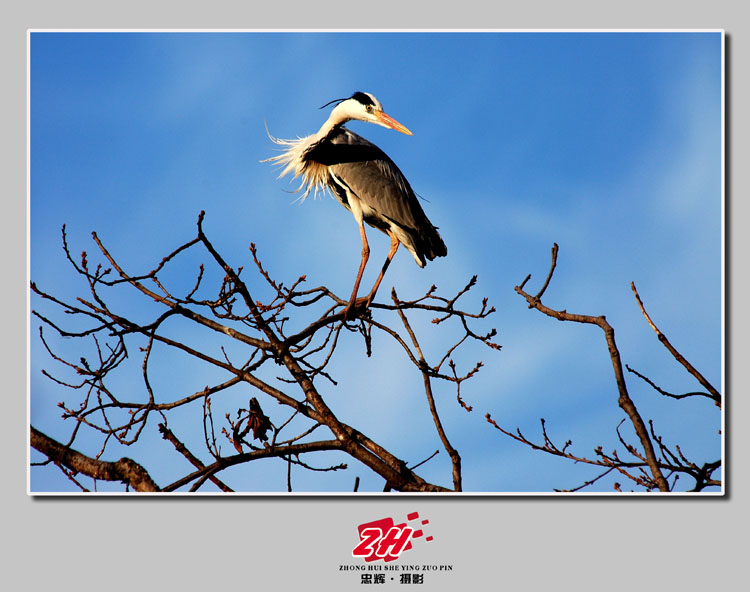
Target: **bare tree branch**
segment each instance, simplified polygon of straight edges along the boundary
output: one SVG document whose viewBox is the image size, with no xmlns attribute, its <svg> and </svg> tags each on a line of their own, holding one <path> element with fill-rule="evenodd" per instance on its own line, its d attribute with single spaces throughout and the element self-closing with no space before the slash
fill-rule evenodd
<svg viewBox="0 0 750 592">
<path fill-rule="evenodd" d="M 689 373 L 696 378 L 701 385 L 710 392 L 710 397 L 714 400 L 717 406 L 721 407 L 722 400 L 719 392 L 706 380 L 704 376 L 693 367 L 674 347 L 654 323 L 646 311 L 642 301 L 634 283 L 635 282 L 631 282 L 631 287 L 642 313 L 648 323 L 657 335 L 658 339 L 680 364 L 682 364 Z"/>
<path fill-rule="evenodd" d="M 199 469 L 204 469 L 205 465 L 187 449 L 185 445 L 176 438 L 172 431 L 167 428 L 165 424 L 159 424 L 159 430 L 163 437 L 165 439 L 172 443 L 176 450 L 182 454 L 189 462 Z M 212 474 L 209 478 L 215 485 L 225 492 L 232 492 L 233 490 Z"/>
<path fill-rule="evenodd" d="M 160 489 L 154 482 L 143 467 L 131 459 L 123 458 L 114 462 L 110 462 L 94 459 L 63 445 L 34 428 L 30 425 L 30 440 L 31 446 L 52 460 L 77 473 L 82 473 L 94 479 L 110 481 L 120 481 L 140 492 L 156 492 Z"/>
<path fill-rule="evenodd" d="M 681 399 L 689 397 L 698 396 L 716 400 L 713 396 L 707 393 L 698 391 L 679 394 L 673 394 L 661 388 L 648 378 L 628 365 L 626 364 L 625 366 L 628 372 L 634 374 L 648 384 L 655 390 L 664 396 L 676 399 Z M 721 405 L 720 401 L 715 404 L 720 407 Z"/>
<path fill-rule="evenodd" d="M 251 244 L 249 269 L 228 264 L 203 230 L 204 213 L 199 214 L 196 236 L 173 249 L 147 273 L 133 273 L 92 233 L 101 263 L 92 262 L 86 252 L 74 258 L 63 226 L 62 249 L 75 274 L 83 279 L 84 293 L 67 301 L 31 282 L 32 297 L 44 309 L 32 311 L 39 324 L 39 338 L 54 367 L 41 372 L 69 396 L 59 404 L 64 421 L 73 423 L 68 442 L 60 444 L 31 427 L 32 446 L 48 458 L 44 464 L 58 467 L 77 489 L 90 490 L 86 479 L 121 481 L 136 491 L 198 491 L 209 482 L 226 493 L 234 490 L 231 467 L 258 461 L 285 463 L 279 490 L 298 488 L 297 471 L 320 475 L 349 468 L 348 460 L 357 460 L 383 480 L 383 491 L 443 492 L 463 490 L 462 460 L 438 411 L 439 384 L 450 383 L 459 408 L 471 413 L 473 406 L 466 385 L 485 366 L 481 360 L 462 362 L 473 345 L 499 352 L 495 329 L 482 325 L 495 310 L 484 297 L 476 306 L 465 305 L 478 279 L 475 275 L 453 296 L 442 296 L 434 285 L 419 297 L 401 300 L 393 288 L 390 301 L 353 308 L 351 318 L 343 318 L 349 298 L 341 298 L 325 286 L 309 287 L 304 275 L 289 283 L 281 282 L 262 261 L 256 245 Z M 576 491 L 602 483 L 604 478 L 618 473 L 640 489 L 671 491 L 681 475 L 695 479 L 694 492 L 720 485 L 721 461 L 698 462 L 658 434 L 652 420 L 645 421 L 629 394 L 614 330 L 604 317 L 558 311 L 542 303 L 556 269 L 559 246 L 554 243 L 549 273 L 535 296 L 525 291 L 530 275 L 514 290 L 533 308 L 552 318 L 598 326 L 604 334 L 618 392 L 617 400 L 638 439 L 616 427 L 617 448 L 606 452 L 600 444 L 588 455 L 573 450 L 573 441 L 556 442 L 541 419 L 541 434 L 534 442 L 519 430 L 505 430 L 487 412 L 486 419 L 496 429 L 526 447 L 576 463 L 597 467 L 598 473 L 577 487 L 558 491 Z M 356 427 L 341 420 L 330 389 L 342 388 L 336 373 L 340 344 L 353 335 L 362 341 L 367 357 L 382 343 L 375 336 L 385 337 L 422 378 L 428 411 L 437 432 L 415 459 L 400 458 L 397 450 L 368 436 L 367 418 Z M 149 457 L 106 462 L 104 458 L 153 434 L 154 427 L 194 468 L 160 489 L 148 474 Z M 720 395 L 671 345 L 652 322 L 632 284 L 642 313 L 669 351 L 709 392 L 673 395 L 625 364 L 625 368 L 662 394 L 677 399 L 702 394 L 721 404 Z M 180 369 L 202 368 L 207 381 L 172 390 L 163 386 L 161 357 L 165 352 L 182 360 Z M 452 460 L 444 481 L 453 487 L 425 481 L 416 471 L 437 454 L 436 439 Z M 82 434 L 100 434 L 101 447 L 84 453 L 72 449 L 83 444 Z M 137 314 L 121 304 L 118 290 L 145 303 Z M 181 261 L 196 254 L 208 259 L 187 272 Z M 437 352 L 428 356 L 423 344 L 442 343 Z M 188 278 L 177 290 L 173 277 Z M 352 489 L 360 489 L 357 475 Z M 54 333 L 67 340 L 49 338 Z M 227 457 L 222 444 L 233 453 Z"/>
<path fill-rule="evenodd" d="M 274 457 L 286 463 L 288 471 L 287 487 L 291 487 L 293 469 L 318 472 L 343 469 L 341 462 L 321 469 L 300 459 L 299 455 L 335 450 L 344 452 L 381 476 L 389 489 L 404 491 L 446 491 L 445 487 L 425 481 L 403 460 L 356 428 L 341 421 L 326 401 L 317 378 L 325 378 L 331 386 L 338 383 L 327 367 L 334 359 L 342 330 L 360 333 L 370 354 L 372 330 L 384 331 L 401 345 L 424 377 L 431 410 L 438 426 L 438 434 L 452 458 L 454 488 L 460 489 L 460 456 L 450 445 L 436 412 L 430 382 L 433 377 L 459 384 L 473 375 L 481 364 L 462 377 L 452 364 L 452 375 L 440 373 L 440 366 L 459 348 L 475 340 L 496 350 L 494 329 L 484 334 L 470 326 L 493 312 L 485 298 L 478 313 L 461 309 L 457 300 L 476 284 L 475 277 L 452 299 L 437 295 L 435 286 L 420 298 L 356 309 L 353 320 L 345 321 L 343 311 L 348 302 L 324 287 L 302 289 L 306 277 L 302 276 L 288 286 L 274 278 L 262 263 L 255 244 L 249 247 L 260 284 L 242 281 L 243 268 L 230 266 L 203 231 L 204 212 L 198 216 L 197 236 L 175 248 L 147 273 L 129 273 L 95 232 L 91 235 L 105 263 L 93 264 L 85 251 L 78 261 L 71 253 L 67 235 L 63 227 L 63 250 L 74 271 L 84 279 L 89 293 L 69 304 L 32 283 L 31 290 L 44 302 L 81 322 L 73 331 L 48 314 L 34 311 L 41 324 L 66 337 L 94 340 L 97 361 L 53 351 L 40 328 L 40 339 L 63 373 L 74 373 L 78 381 L 44 371 L 57 385 L 85 394 L 74 403 L 61 403 L 65 418 L 75 421 L 70 446 L 81 428 L 105 435 L 97 459 L 111 446 L 135 444 L 148 425 L 153 413 L 160 415 L 160 432 L 196 469 L 163 489 L 168 492 L 185 486 L 197 491 L 208 480 L 225 492 L 234 489 L 216 474 L 236 464 Z M 167 349 L 226 375 L 214 383 L 176 396 L 166 396 L 153 380 L 155 351 Z M 406 309 L 418 314 L 438 314 L 437 325 L 455 318 L 464 333 L 433 370 L 426 365 L 413 330 L 405 316 Z M 166 424 L 166 415 L 199 403 L 203 403 L 203 447 L 215 461 L 205 465 Z M 252 396 L 249 408 L 228 410 L 222 402 L 224 425 L 217 425 L 212 398 L 228 401 L 228 393 L 248 387 L 292 412 L 276 419 L 264 412 L 259 401 Z M 114 289 L 134 288 L 140 296 L 162 309 L 146 321 L 117 311 L 107 295 Z M 184 295 L 169 285 L 167 273 L 188 253 L 198 250 L 208 255 L 210 264 L 200 263 Z M 141 354 L 140 388 L 123 393 L 114 371 L 121 371 L 134 352 Z M 213 335 L 211 339 L 188 340 L 172 329 L 177 318 Z M 221 431 L 238 454 L 223 457 L 216 434 Z M 385 320 L 374 320 L 375 313 L 403 320 L 403 336 Z M 309 441 L 310 434 L 319 427 L 331 432 L 332 440 Z M 224 276 L 213 295 L 207 281 L 216 268 Z M 307 326 L 299 327 L 293 311 L 307 308 Z M 267 288 L 271 296 L 260 300 L 249 289 Z M 418 357 L 407 347 L 407 339 L 417 345 Z M 222 339 L 235 344 L 231 354 Z M 275 380 L 268 374 L 275 367 Z"/>
<path fill-rule="evenodd" d="M 523 287 L 530 276 L 528 276 L 520 286 L 516 286 L 515 291 L 526 299 L 530 307 L 538 310 L 546 315 L 559 320 L 597 325 L 604 333 L 612 365 L 619 394 L 618 403 L 629 417 L 644 450 L 647 461 L 654 479 L 661 491 L 668 491 L 669 487 L 660 469 L 645 423 L 629 395 L 624 378 L 620 354 L 616 344 L 614 328 L 609 324 L 604 316 L 594 316 L 570 313 L 549 308 L 541 303 L 541 296 L 548 286 L 556 265 L 558 247 L 556 243 L 552 250 L 552 264 L 543 288 L 536 296 L 532 296 L 524 291 Z"/>
<path fill-rule="evenodd" d="M 451 458 L 454 487 L 455 491 L 461 491 L 461 459 L 457 450 L 450 444 L 437 411 L 431 385 L 429 367 L 425 359 L 415 334 L 411 327 L 403 310 L 397 308 L 399 316 L 412 341 L 419 358 L 419 363 L 424 383 L 424 386 L 431 414 L 439 436 L 442 443 Z M 398 307 L 399 301 L 394 287 L 391 294 L 394 304 Z"/>
</svg>

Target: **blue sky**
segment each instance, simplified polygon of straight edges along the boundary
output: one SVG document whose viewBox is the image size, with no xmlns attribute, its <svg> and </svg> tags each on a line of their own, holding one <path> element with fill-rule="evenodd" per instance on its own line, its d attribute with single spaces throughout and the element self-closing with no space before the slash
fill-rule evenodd
<svg viewBox="0 0 750 592">
<path fill-rule="evenodd" d="M 529 309 L 512 289 L 531 272 L 530 290 L 538 287 L 547 273 L 552 242 L 560 244 L 558 268 L 544 301 L 551 307 L 589 314 L 605 314 L 614 327 L 623 360 L 672 392 L 694 391 L 698 387 L 662 347 L 640 314 L 628 284 L 634 280 L 651 315 L 672 342 L 718 388 L 721 383 L 722 338 L 721 323 L 721 36 L 717 33 L 161 33 L 31 33 L 31 276 L 42 288 L 72 298 L 85 290 L 65 261 L 60 245 L 60 227 L 66 223 L 73 254 L 85 250 L 93 257 L 92 229 L 131 271 L 148 271 L 170 250 L 194 236 L 198 212 L 206 210 L 206 231 L 232 265 L 250 265 L 248 245 L 254 241 L 267 268 L 287 283 L 306 273 L 310 286 L 324 284 L 340 294 L 349 294 L 360 256 L 359 235 L 352 216 L 326 195 L 293 204 L 295 186 L 262 160 L 276 154 L 263 126 L 277 137 L 290 138 L 315 132 L 328 115 L 319 105 L 359 90 L 375 93 L 389 113 L 415 132 L 412 138 L 357 121 L 349 126 L 383 148 L 406 174 L 448 247 L 448 255 L 419 270 L 405 251 L 399 251 L 380 289 L 383 299 L 394 285 L 402 298 L 420 296 L 433 283 L 448 297 L 477 273 L 479 282 L 468 301 L 475 304 L 485 295 L 498 310 L 484 328 L 497 327 L 501 353 L 477 347 L 460 359 L 467 366 L 480 358 L 486 365 L 461 393 L 474 410 L 469 415 L 456 405 L 453 386 L 438 383 L 436 396 L 449 438 L 462 455 L 465 489 L 476 491 L 545 491 L 576 486 L 597 472 L 531 451 L 496 432 L 483 420 L 486 412 L 507 429 L 518 427 L 537 440 L 540 416 L 560 443 L 572 438 L 575 452 L 589 455 L 600 443 L 607 451 L 616 445 L 615 427 L 623 417 L 600 329 L 557 322 Z M 344 342 L 331 369 L 340 384 L 324 395 L 339 416 L 414 465 L 441 447 L 428 416 L 420 381 L 396 348 L 381 339 L 372 358 L 364 358 L 360 341 Z M 629 374 L 631 397 L 666 439 L 700 462 L 718 459 L 720 416 L 707 400 L 664 400 Z M 31 321 L 31 419 L 36 428 L 64 440 L 72 428 L 60 420 L 56 402 L 72 396 L 40 374 L 56 368 L 38 341 L 36 319 Z M 110 449 L 105 457 L 133 456 L 163 485 L 187 472 L 152 426 L 152 433 L 130 449 Z M 165 370 L 153 376 L 159 394 L 167 399 L 196 391 L 217 377 L 168 352 L 159 352 Z M 356 475 L 362 478 L 361 490 L 380 491 L 382 482 L 354 463 L 341 474 L 294 472 L 297 490 L 350 490 Z M 231 480 L 246 491 L 285 490 L 286 465 L 262 462 L 233 471 Z M 74 486 L 51 467 L 31 470 L 32 491 L 69 490 Z M 449 462 L 444 451 L 418 471 L 427 479 L 450 485 Z M 370 285 L 389 246 L 386 236 L 369 231 L 373 263 L 362 285 Z M 195 417 L 185 413 L 182 437 L 199 452 L 200 410 Z M 425 321 L 422 338 L 435 356 L 452 335 L 437 332 Z M 124 293 L 118 304 L 147 319 L 155 312 Z M 226 409 L 232 413 L 252 395 L 246 389 L 227 396 Z M 50 339 L 59 350 L 77 358 L 75 341 Z M 193 262 L 174 281 L 193 282 Z M 141 389 L 137 370 L 121 388 Z M 53 313 L 32 297 L 32 308 Z"/>
</svg>

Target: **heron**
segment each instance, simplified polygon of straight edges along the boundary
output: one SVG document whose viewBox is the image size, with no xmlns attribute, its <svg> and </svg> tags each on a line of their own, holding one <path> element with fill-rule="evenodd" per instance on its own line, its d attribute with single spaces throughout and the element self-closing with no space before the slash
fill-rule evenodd
<svg viewBox="0 0 750 592">
<path fill-rule="evenodd" d="M 361 260 L 350 299 L 344 311 L 344 319 L 350 318 L 355 310 L 364 305 L 365 310 L 369 308 L 392 260 L 401 244 L 411 253 L 419 267 L 423 268 L 428 260 L 447 255 L 447 248 L 437 228 L 430 222 L 405 176 L 387 154 L 367 140 L 342 125 L 352 119 L 376 124 L 412 136 L 409 129 L 385 113 L 381 103 L 373 94 L 357 91 L 350 97 L 332 101 L 320 108 L 335 104 L 328 118 L 317 133 L 295 139 L 279 139 L 268 134 L 273 143 L 285 147 L 281 154 L 265 160 L 283 166 L 279 178 L 291 173 L 302 180 L 298 191 L 304 190 L 301 196 L 302 201 L 312 192 L 328 189 L 341 205 L 352 213 L 359 228 L 362 245 Z M 364 223 L 385 233 L 391 239 L 390 250 L 372 289 L 366 297 L 357 299 L 357 295 L 370 252 Z"/>
</svg>

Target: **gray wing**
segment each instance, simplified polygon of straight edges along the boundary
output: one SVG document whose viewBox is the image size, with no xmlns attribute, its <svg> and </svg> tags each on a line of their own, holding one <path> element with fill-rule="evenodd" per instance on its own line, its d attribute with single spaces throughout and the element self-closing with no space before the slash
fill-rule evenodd
<svg viewBox="0 0 750 592">
<path fill-rule="evenodd" d="M 345 128 L 339 127 L 313 150 L 308 157 L 315 161 L 328 166 L 335 177 L 346 183 L 348 190 L 354 193 L 364 203 L 377 213 L 376 217 L 365 218 L 370 225 L 383 229 L 387 228 L 389 222 L 397 225 L 413 237 L 415 248 L 429 259 L 446 254 L 447 250 L 438 232 L 428 219 L 406 178 L 392 160 L 380 149 L 369 141 Z M 337 195 L 346 206 L 345 196 Z"/>
</svg>

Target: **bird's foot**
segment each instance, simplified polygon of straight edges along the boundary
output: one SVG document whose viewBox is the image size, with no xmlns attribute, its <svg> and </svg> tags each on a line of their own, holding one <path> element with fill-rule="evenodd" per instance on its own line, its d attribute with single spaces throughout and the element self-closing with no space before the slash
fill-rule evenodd
<svg viewBox="0 0 750 592">
<path fill-rule="evenodd" d="M 351 320 L 360 314 L 366 312 L 369 308 L 371 301 L 370 296 L 358 298 L 349 302 L 344 310 L 344 320 Z"/>
</svg>

